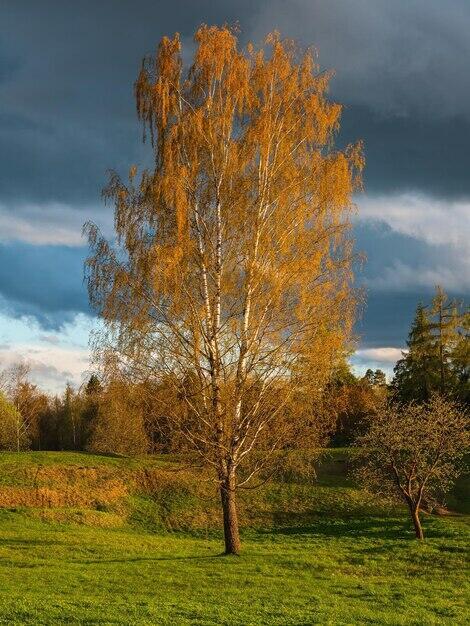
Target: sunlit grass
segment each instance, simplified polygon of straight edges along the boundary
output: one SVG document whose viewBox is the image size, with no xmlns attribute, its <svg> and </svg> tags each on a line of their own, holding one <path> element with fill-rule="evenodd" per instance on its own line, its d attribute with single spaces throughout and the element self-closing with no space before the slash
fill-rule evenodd
<svg viewBox="0 0 470 626">
<path fill-rule="evenodd" d="M 465 555 L 469 529 L 459 521 L 431 520 L 427 522 L 428 538 L 423 544 L 414 540 L 404 519 L 320 520 L 315 524 L 265 532 L 245 532 L 242 557 L 220 557 L 220 537 L 205 538 L 170 533 L 152 534 L 128 530 L 107 530 L 81 526 L 55 526 L 29 520 L 19 514 L 3 513 L 0 525 L 0 622 L 26 624 L 76 623 L 155 624 L 465 624 L 470 617 L 466 607 Z"/>
<path fill-rule="evenodd" d="M 245 497 L 245 519 L 265 519 L 252 513 L 265 506 L 270 524 L 265 527 L 244 527 L 242 556 L 223 558 L 221 535 L 214 527 L 174 532 L 167 531 L 159 500 L 151 509 L 149 500 L 137 494 L 130 499 L 127 509 L 113 511 L 60 509 L 43 512 L 26 508 L 0 511 L 0 623 L 17 624 L 261 624 L 405 624 L 467 624 L 470 620 L 468 609 L 468 551 L 470 528 L 467 517 L 424 517 L 425 542 L 416 541 L 406 515 L 368 502 L 364 494 L 350 486 L 347 478 L 336 463 L 343 453 L 335 451 L 324 462 L 319 485 L 275 484 Z M 156 461 L 116 459 L 58 452 L 18 456 L 19 464 L 46 463 L 68 465 L 103 467 L 118 463 L 120 467 Z M 167 501 L 167 512 L 175 521 L 197 502 L 183 491 Z M 7 474 L 15 464 L 15 455 L 0 456 L 0 465 Z M 47 512 L 53 516 L 46 522 L 38 518 Z M 296 503 L 292 514 L 288 513 L 291 498 Z"/>
</svg>

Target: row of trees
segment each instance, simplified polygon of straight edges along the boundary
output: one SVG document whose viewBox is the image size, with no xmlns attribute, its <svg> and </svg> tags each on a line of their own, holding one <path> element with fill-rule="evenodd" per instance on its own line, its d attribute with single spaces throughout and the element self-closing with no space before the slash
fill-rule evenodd
<svg viewBox="0 0 470 626">
<path fill-rule="evenodd" d="M 67 383 L 62 395 L 54 396 L 46 394 L 30 381 L 28 365 L 18 364 L 0 373 L 0 449 L 17 451 L 29 449 L 38 450 L 63 450 L 90 451 L 131 455 L 157 452 L 181 451 L 181 447 L 168 429 L 165 416 L 159 409 L 158 396 L 167 393 L 165 388 L 129 382 L 118 376 L 106 376 L 101 379 L 94 375 L 89 378 L 88 382 L 77 390 Z"/>
<path fill-rule="evenodd" d="M 186 438 L 172 428 L 171 420 L 161 408 L 171 402 L 173 409 L 185 413 L 186 429 L 193 429 L 191 413 L 185 412 L 184 397 L 175 396 L 172 382 L 156 384 L 129 381 L 114 371 L 91 376 L 86 384 L 76 390 L 68 383 L 60 396 L 49 396 L 30 381 L 28 365 L 18 364 L 0 373 L 0 450 L 62 450 L 89 451 L 129 455 L 156 453 L 183 452 L 189 449 Z M 361 379 L 352 373 L 346 361 L 342 361 L 332 374 L 331 379 L 320 394 L 307 405 L 302 405 L 297 397 L 284 406 L 286 420 L 300 420 L 305 413 L 316 415 L 316 425 L 311 427 L 309 443 L 315 446 L 332 438 L 333 444 L 349 445 L 364 426 L 366 417 L 375 412 L 386 394 L 387 389 L 383 372 L 368 372 Z M 272 391 L 271 404 L 275 404 L 285 389 L 281 385 Z M 188 392 L 193 382 L 188 379 L 185 383 Z"/>
<path fill-rule="evenodd" d="M 101 386 L 96 376 L 92 376 L 84 389 L 77 391 L 68 383 L 62 396 L 51 396 L 45 393 L 29 380 L 30 369 L 27 364 L 22 363 L 14 365 L 0 373 L 0 448 L 19 451 L 27 449 L 64 450 L 83 450 L 89 445 L 98 411 L 98 398 Z"/>
<path fill-rule="evenodd" d="M 93 450 L 99 452 L 129 454 L 143 454 L 157 452 L 177 452 L 188 448 L 185 438 L 174 430 L 164 408 L 169 402 L 183 410 L 183 397 L 175 397 L 173 382 L 136 382 L 124 377 L 116 367 L 110 368 L 109 360 L 100 377 L 93 375 L 78 391 L 68 384 L 60 397 L 50 397 L 30 381 L 28 365 L 18 364 L 0 373 L 0 448 L 5 449 Z M 408 351 L 395 367 L 395 375 L 390 384 L 381 370 L 369 370 L 361 377 L 354 374 L 345 358 L 339 359 L 321 393 L 309 399 L 310 407 L 297 407 L 297 411 L 324 415 L 318 422 L 316 439 L 329 440 L 334 445 L 349 445 L 364 432 L 371 417 L 376 415 L 387 399 L 403 404 L 412 401 L 420 403 L 430 400 L 432 394 L 446 395 L 464 404 L 469 402 L 470 347 L 468 337 L 468 314 L 459 303 L 450 300 L 440 287 L 429 306 L 418 305 L 408 340 Z M 194 382 L 189 379 L 185 381 L 187 393 Z M 293 416 L 293 405 L 285 411 Z"/>
</svg>

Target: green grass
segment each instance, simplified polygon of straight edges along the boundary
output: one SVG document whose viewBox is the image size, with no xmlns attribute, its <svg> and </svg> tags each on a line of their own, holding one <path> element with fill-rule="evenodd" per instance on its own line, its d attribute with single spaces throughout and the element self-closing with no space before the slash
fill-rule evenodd
<svg viewBox="0 0 470 626">
<path fill-rule="evenodd" d="M 425 542 L 415 541 L 406 515 L 400 510 L 391 510 L 371 501 L 348 481 L 341 463 L 347 453 L 335 450 L 324 457 L 317 485 L 280 483 L 246 494 L 243 505 L 246 526 L 243 532 L 243 554 L 239 557 L 221 557 L 222 539 L 215 526 L 201 524 L 190 531 L 169 532 L 166 520 L 177 520 L 192 507 L 215 507 L 217 503 L 203 503 L 177 482 L 159 498 L 136 492 L 128 498 L 127 508 L 94 511 L 93 523 L 83 510 L 65 510 L 63 523 L 39 520 L 41 512 L 23 507 L 13 510 L 0 510 L 0 624 L 179 624 L 222 625 L 257 624 L 301 625 L 318 624 L 461 625 L 470 623 L 467 563 L 470 528 L 467 517 L 424 517 Z M 15 467 L 33 468 L 38 464 L 58 467 L 103 467 L 121 472 L 164 464 L 163 459 L 128 459 L 64 453 L 0 454 L 0 472 L 5 476 Z M 97 518 L 122 517 L 122 527 L 101 527 Z"/>
<path fill-rule="evenodd" d="M 150 457 L 129 457 L 118 455 L 101 455 L 83 452 L 56 452 L 52 451 L 18 452 L 1 451 L 0 454 L 0 472 L 4 468 L 9 466 L 19 468 L 42 466 L 48 467 L 53 466 L 103 467 L 101 466 L 124 469 L 135 469 L 165 465 L 171 460 L 171 456 L 157 455 Z"/>
<path fill-rule="evenodd" d="M 3 513 L 0 526 L 0 623 L 36 624 L 344 624 L 466 624 L 470 618 L 465 606 L 465 540 L 469 538 L 465 526 L 457 521 L 427 520 L 428 539 L 422 545 L 413 540 L 403 519 L 320 520 L 315 524 L 266 532 L 245 532 L 243 556 L 236 558 L 220 557 L 220 537 L 206 538 L 166 533 L 156 535 L 129 530 L 108 530 L 86 527 L 51 526 L 23 518 L 19 514 Z"/>
</svg>

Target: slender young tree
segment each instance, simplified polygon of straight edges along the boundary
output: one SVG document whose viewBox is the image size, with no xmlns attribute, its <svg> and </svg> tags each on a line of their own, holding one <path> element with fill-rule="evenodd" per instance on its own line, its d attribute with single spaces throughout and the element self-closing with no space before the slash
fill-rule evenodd
<svg viewBox="0 0 470 626">
<path fill-rule="evenodd" d="M 90 299 L 105 321 L 105 331 L 94 338 L 97 352 L 119 355 L 121 367 L 132 378 L 171 382 L 176 400 L 184 399 L 185 412 L 173 410 L 180 403 L 169 401 L 164 413 L 213 471 L 220 491 L 227 554 L 240 552 L 236 491 L 255 476 L 277 449 L 301 434 L 300 419 L 284 420 L 283 408 L 295 396 L 308 395 L 321 388 L 335 358 L 349 340 L 354 308 L 350 227 L 351 195 L 359 187 L 363 160 L 360 144 L 335 151 L 332 139 L 339 126 L 341 107 L 325 98 L 330 74 L 319 71 L 309 50 L 301 55 L 293 44 L 273 33 L 266 39 L 266 49 L 239 49 L 235 34 L 230 28 L 202 26 L 195 35 L 196 50 L 191 68 L 184 74 L 179 36 L 161 39 L 155 58 L 144 59 L 135 87 L 137 111 L 153 146 L 154 166 L 139 176 L 133 166 L 127 181 L 112 173 L 104 196 L 115 204 L 116 248 L 103 239 L 94 225 L 86 225 L 92 252 L 86 264 Z M 250 471 L 242 468 L 251 455 Z M 313 416 L 301 418 L 312 426 Z"/>
<path fill-rule="evenodd" d="M 25 363 L 17 363 L 0 373 L 0 387 L 5 393 L 7 397 L 16 409 L 16 443 L 17 451 L 29 447 L 32 443 L 38 446 L 40 437 L 39 426 L 40 416 L 47 406 L 47 397 L 33 384 L 29 381 L 30 371 L 30 366 Z"/>
<path fill-rule="evenodd" d="M 81 403 L 80 418 L 81 426 L 80 449 L 87 449 L 91 442 L 92 436 L 96 426 L 103 387 L 101 382 L 96 374 L 92 374 L 88 380 L 81 393 Z"/>
<path fill-rule="evenodd" d="M 21 415 L 13 403 L 9 401 L 0 390 L 0 449 L 19 451 L 27 446 L 28 442 L 23 431 L 18 429 L 18 426 L 21 422 Z"/>
</svg>

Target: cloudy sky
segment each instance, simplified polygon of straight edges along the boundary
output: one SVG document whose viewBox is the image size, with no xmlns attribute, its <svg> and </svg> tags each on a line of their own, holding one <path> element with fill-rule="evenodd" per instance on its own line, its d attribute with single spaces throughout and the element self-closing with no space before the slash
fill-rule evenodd
<svg viewBox="0 0 470 626">
<path fill-rule="evenodd" d="M 142 56 L 153 51 L 161 35 L 179 32 L 190 50 L 192 34 L 200 23 L 218 24 L 239 22 L 242 41 L 260 41 L 272 29 L 318 48 L 320 65 L 337 70 L 331 95 L 345 105 L 340 142 L 362 137 L 366 150 L 365 193 L 357 198 L 359 212 L 355 226 L 358 245 L 368 259 L 357 280 L 367 288 L 367 304 L 357 328 L 361 341 L 354 362 L 359 369 L 369 366 L 391 369 L 403 346 L 417 301 L 428 301 L 437 282 L 458 298 L 468 296 L 470 285 L 470 41 L 470 1 L 464 0 L 173 0 L 40 0 L 0 0 L 0 368 L 20 358 L 31 362 L 36 380 L 54 392 L 68 380 L 79 384 L 88 367 L 87 337 L 93 322 L 81 276 L 86 249 L 80 226 L 89 218 L 110 230 L 113 209 L 105 208 L 99 197 L 109 167 L 126 172 L 130 164 L 142 162 L 146 155 L 135 115 L 132 87 Z"/>
</svg>

